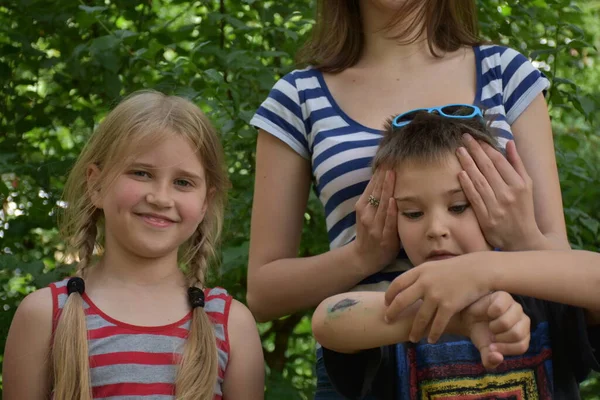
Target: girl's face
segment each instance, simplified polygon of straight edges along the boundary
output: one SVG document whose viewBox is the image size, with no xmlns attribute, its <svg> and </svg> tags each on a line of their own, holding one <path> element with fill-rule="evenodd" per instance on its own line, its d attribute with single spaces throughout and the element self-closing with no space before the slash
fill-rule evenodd
<svg viewBox="0 0 600 400">
<path fill-rule="evenodd" d="M 105 218 L 106 250 L 111 252 L 111 246 L 117 246 L 130 253 L 143 258 L 156 258 L 176 254 L 178 248 L 192 236 L 204 218 L 208 203 L 205 170 L 197 154 L 189 141 L 178 135 L 170 135 L 168 139 L 161 142 L 150 150 L 135 158 L 107 191 L 99 195 L 96 206 L 103 209 Z M 90 178 L 96 173 L 91 166 Z"/>
</svg>

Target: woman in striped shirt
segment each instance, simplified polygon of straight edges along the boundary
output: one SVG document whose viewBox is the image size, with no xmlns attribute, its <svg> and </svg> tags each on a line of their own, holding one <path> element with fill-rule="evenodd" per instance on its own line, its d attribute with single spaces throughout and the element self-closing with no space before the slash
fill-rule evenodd
<svg viewBox="0 0 600 400">
<path fill-rule="evenodd" d="M 246 307 L 231 298 L 223 288 L 205 288 L 205 276 L 219 238 L 228 181 L 224 167 L 223 153 L 216 133 L 203 113 L 189 101 L 155 92 L 142 92 L 132 95 L 110 112 L 87 143 L 70 174 L 65 189 L 65 204 L 62 226 L 67 243 L 79 260 L 75 277 L 57 282 L 26 297 L 17 310 L 7 340 L 3 371 L 5 400 L 55 398 L 59 400 L 117 399 L 263 399 L 264 370 L 261 344 L 254 320 Z"/>
<path fill-rule="evenodd" d="M 499 133 L 501 146 L 514 139 L 524 164 L 533 181 L 535 218 L 524 218 L 531 210 L 518 194 L 518 187 L 509 187 L 509 195 L 497 199 L 492 213 L 477 213 L 486 238 L 494 247 L 506 250 L 568 248 L 550 121 L 543 93 L 550 83 L 523 55 L 510 48 L 483 43 L 478 36 L 475 0 L 318 0 L 317 18 L 312 37 L 300 53 L 299 61 L 309 67 L 292 71 L 278 81 L 251 121 L 259 129 L 248 280 L 248 304 L 257 319 L 265 321 L 314 307 L 327 297 L 349 290 L 385 290 L 391 281 L 410 266 L 395 231 L 396 207 L 390 196 L 394 183 L 394 174 L 390 172 L 371 175 L 370 164 L 382 135 L 382 123 L 387 117 L 413 109 L 456 103 L 476 104 L 494 119 L 493 126 Z M 303 258 L 297 258 L 304 213 L 311 184 L 324 207 L 330 248 L 326 253 Z M 493 191 L 474 164 L 495 167 L 482 151 L 475 151 L 473 159 L 461 158 L 465 168 L 487 200 L 495 198 Z M 317 398 L 337 398 L 323 372 L 319 349 L 317 355 Z M 371 180 L 373 190 L 364 191 Z"/>
</svg>

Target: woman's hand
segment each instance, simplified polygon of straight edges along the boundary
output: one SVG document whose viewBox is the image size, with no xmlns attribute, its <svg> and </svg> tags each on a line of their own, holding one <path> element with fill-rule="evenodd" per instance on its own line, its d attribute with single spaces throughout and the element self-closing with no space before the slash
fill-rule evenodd
<svg viewBox="0 0 600 400">
<path fill-rule="evenodd" d="M 459 175 L 459 179 L 465 194 L 472 206 L 487 241 L 496 248 L 509 251 L 537 249 L 545 238 L 539 229 L 535 219 L 533 197 L 532 180 L 528 174 L 517 152 L 514 141 L 508 141 L 506 148 L 507 158 L 487 144 L 478 142 L 469 135 L 465 133 L 464 140 L 466 147 L 458 149 L 457 156 L 464 170 Z"/>
<path fill-rule="evenodd" d="M 487 369 L 495 369 L 503 361 L 505 356 L 524 354 L 528 350 L 530 339 L 530 318 L 525 314 L 521 305 L 513 299 L 511 295 L 505 292 L 499 291 L 485 296 L 461 312 L 460 318 L 464 331 L 464 335 L 469 337 L 480 352 L 483 366 Z"/>
<path fill-rule="evenodd" d="M 393 195 L 395 180 L 395 175 L 393 171 L 377 170 L 356 204 L 356 239 L 348 246 L 352 246 L 353 262 L 367 276 L 379 271 L 395 259 L 401 247 L 396 227 L 397 221 L 397 207 Z"/>
<path fill-rule="evenodd" d="M 393 280 L 385 294 L 385 304 L 388 306 L 385 315 L 387 322 L 394 321 L 405 309 L 420 299 L 424 301 L 414 319 L 413 326 L 409 336 L 410 341 L 416 342 L 425 335 L 427 327 L 431 324 L 428 339 L 429 343 L 435 343 L 444 332 L 451 318 L 456 314 L 491 292 L 494 279 L 494 268 L 485 266 L 487 252 L 480 252 L 460 256 L 445 260 L 424 263 L 406 272 Z"/>
</svg>

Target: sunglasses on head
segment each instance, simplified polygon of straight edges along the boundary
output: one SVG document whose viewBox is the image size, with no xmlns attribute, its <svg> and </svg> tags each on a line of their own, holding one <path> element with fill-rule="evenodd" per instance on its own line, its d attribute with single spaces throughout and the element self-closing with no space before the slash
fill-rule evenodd
<svg viewBox="0 0 600 400">
<path fill-rule="evenodd" d="M 480 108 L 476 106 L 468 104 L 449 104 L 441 107 L 425 108 L 421 108 L 408 111 L 399 115 L 394 118 L 392 124 L 393 128 L 400 128 L 408 124 L 421 112 L 434 113 L 447 118 L 466 119 L 477 117 L 483 118 L 483 114 Z"/>
</svg>

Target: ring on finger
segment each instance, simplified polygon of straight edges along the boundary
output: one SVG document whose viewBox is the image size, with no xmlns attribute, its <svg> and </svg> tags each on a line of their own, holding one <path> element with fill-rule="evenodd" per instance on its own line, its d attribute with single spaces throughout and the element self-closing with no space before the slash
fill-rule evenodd
<svg viewBox="0 0 600 400">
<path fill-rule="evenodd" d="M 375 198 L 373 195 L 369 195 L 368 201 L 370 205 L 372 205 L 374 207 L 378 207 L 380 203 L 380 200 Z"/>
</svg>

